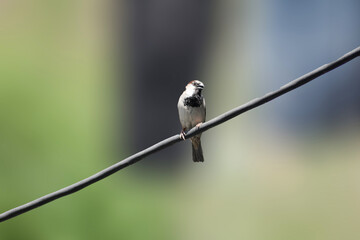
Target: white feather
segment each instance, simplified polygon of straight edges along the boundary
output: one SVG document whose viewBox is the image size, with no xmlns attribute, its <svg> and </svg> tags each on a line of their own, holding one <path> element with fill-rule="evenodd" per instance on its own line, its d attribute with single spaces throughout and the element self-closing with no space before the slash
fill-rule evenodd
<svg viewBox="0 0 360 240">
<path fill-rule="evenodd" d="M 186 87 L 186 89 L 180 97 L 178 103 L 178 107 L 180 122 L 184 130 L 187 131 L 194 127 L 199 123 L 205 122 L 206 112 L 205 100 L 204 97 L 200 107 L 197 107 L 185 106 L 184 103 L 185 98 L 190 97 L 197 93 L 198 90 L 197 87 L 190 83 Z M 202 86 L 204 85 L 199 81 Z"/>
</svg>

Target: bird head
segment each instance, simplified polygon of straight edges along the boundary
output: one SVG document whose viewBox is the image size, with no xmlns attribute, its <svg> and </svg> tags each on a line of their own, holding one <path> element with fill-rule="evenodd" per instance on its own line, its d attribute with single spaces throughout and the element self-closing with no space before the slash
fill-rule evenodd
<svg viewBox="0 0 360 240">
<path fill-rule="evenodd" d="M 200 94 L 202 93 L 200 92 L 204 89 L 204 85 L 201 81 L 197 80 L 192 80 L 194 81 L 189 82 L 186 87 L 186 91 L 189 95 Z"/>
</svg>

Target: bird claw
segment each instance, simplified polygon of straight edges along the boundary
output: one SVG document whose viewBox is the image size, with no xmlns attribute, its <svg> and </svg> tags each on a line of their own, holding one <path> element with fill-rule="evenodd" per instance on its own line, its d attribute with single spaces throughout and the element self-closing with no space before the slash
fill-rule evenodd
<svg viewBox="0 0 360 240">
<path fill-rule="evenodd" d="M 186 135 L 186 134 L 184 130 L 182 130 L 180 134 L 180 139 L 187 140 L 185 139 Z"/>
<path fill-rule="evenodd" d="M 180 134 L 180 139 L 186 140 L 186 133 L 184 129 L 183 129 Z M 196 124 L 195 128 L 197 129 L 201 128 L 199 127 L 204 123 L 201 122 L 197 124 Z"/>
</svg>

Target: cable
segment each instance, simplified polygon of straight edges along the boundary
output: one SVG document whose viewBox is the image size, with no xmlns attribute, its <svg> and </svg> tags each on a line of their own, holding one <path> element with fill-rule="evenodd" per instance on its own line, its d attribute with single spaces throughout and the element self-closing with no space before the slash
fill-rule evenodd
<svg viewBox="0 0 360 240">
<path fill-rule="evenodd" d="M 62 197 L 72 194 L 96 182 L 101 180 L 122 169 L 133 164 L 154 153 L 181 141 L 179 133 L 159 142 L 150 147 L 131 156 L 95 174 L 78 182 L 25 204 L 12 209 L 0 214 L 0 222 L 4 221 L 24 213 Z M 272 100 L 303 85 L 328 72 L 360 56 L 360 47 L 357 48 L 349 52 L 337 60 L 333 62 L 324 65 L 294 80 L 283 86 L 278 90 L 267 94 L 260 98 L 257 98 L 216 117 L 204 123 L 198 128 L 191 129 L 186 135 L 186 139 L 223 123 L 243 113 L 255 108 Z"/>
</svg>

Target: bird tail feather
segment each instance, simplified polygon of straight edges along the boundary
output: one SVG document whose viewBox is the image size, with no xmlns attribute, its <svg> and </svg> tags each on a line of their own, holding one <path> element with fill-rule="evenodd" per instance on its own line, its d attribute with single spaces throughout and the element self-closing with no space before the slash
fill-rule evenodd
<svg viewBox="0 0 360 240">
<path fill-rule="evenodd" d="M 203 152 L 202 149 L 201 142 L 199 137 L 196 137 L 192 138 L 192 151 L 193 161 L 196 162 L 204 162 Z"/>
</svg>

